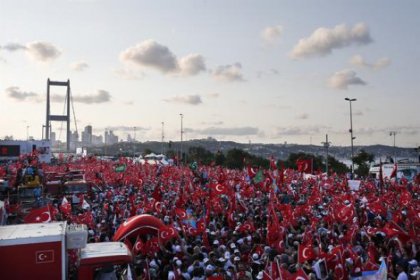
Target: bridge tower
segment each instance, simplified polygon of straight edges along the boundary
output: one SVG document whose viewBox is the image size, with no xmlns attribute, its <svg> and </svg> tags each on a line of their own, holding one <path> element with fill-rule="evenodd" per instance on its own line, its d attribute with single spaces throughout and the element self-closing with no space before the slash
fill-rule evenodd
<svg viewBox="0 0 420 280">
<path fill-rule="evenodd" d="M 50 141 L 50 126 L 51 126 L 50 122 L 53 121 L 67 122 L 66 137 L 67 152 L 71 151 L 70 150 L 70 138 L 71 134 L 70 129 L 70 82 L 68 79 L 66 82 L 56 81 L 51 81 L 48 78 L 47 83 L 46 115 L 45 134 L 45 139 Z M 64 115 L 50 115 L 50 86 L 63 86 L 67 87 L 66 96 L 66 111 Z"/>
</svg>

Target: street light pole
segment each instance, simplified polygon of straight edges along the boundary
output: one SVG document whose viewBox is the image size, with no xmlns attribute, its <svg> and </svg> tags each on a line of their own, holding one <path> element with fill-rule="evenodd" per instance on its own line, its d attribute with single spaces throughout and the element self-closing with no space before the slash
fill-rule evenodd
<svg viewBox="0 0 420 280">
<path fill-rule="evenodd" d="M 351 174 L 352 180 L 354 177 L 354 148 L 353 141 L 355 138 L 353 135 L 352 118 L 352 102 L 358 100 L 355 98 L 345 98 L 346 101 L 349 101 L 350 109 L 350 130 L 349 130 L 351 137 L 351 151 L 352 169 Z"/>
<path fill-rule="evenodd" d="M 396 136 L 397 132 L 395 131 L 391 131 L 389 135 L 392 136 L 393 136 L 393 143 L 394 159 L 394 163 L 398 162 L 396 160 Z"/>
<path fill-rule="evenodd" d="M 328 149 L 330 146 L 331 142 L 328 141 L 328 134 L 326 134 L 326 140 L 327 141 L 323 142 L 322 143 L 324 147 L 325 149 L 326 147 L 326 173 L 328 177 Z"/>
<path fill-rule="evenodd" d="M 180 114 L 181 120 L 181 125 L 180 138 L 181 136 L 180 141 L 180 162 L 182 162 L 183 158 L 183 151 L 182 147 L 183 143 L 183 115 L 182 113 Z"/>
<path fill-rule="evenodd" d="M 161 153 L 164 154 L 164 122 L 161 122 L 162 128 L 161 143 L 162 141 Z"/>
<path fill-rule="evenodd" d="M 27 135 L 26 139 L 29 140 L 29 127 L 31 127 L 27 125 L 26 128 L 26 137 Z"/>
</svg>

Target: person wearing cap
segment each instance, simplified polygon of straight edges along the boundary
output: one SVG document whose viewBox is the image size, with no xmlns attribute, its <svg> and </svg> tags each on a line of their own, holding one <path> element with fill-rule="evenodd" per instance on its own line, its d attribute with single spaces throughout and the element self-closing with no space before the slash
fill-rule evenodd
<svg viewBox="0 0 420 280">
<path fill-rule="evenodd" d="M 252 273 L 254 278 L 256 277 L 258 272 L 264 269 L 263 264 L 261 262 L 257 253 L 253 253 L 251 259 L 251 265 Z"/>
</svg>

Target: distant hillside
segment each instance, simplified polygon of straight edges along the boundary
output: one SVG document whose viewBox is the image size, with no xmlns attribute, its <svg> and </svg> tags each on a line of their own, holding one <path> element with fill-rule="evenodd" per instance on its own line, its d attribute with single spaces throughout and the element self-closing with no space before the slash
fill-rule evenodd
<svg viewBox="0 0 420 280">
<path fill-rule="evenodd" d="M 325 149 L 323 146 L 290 144 L 260 144 L 256 143 L 248 144 L 238 143 L 231 141 L 218 141 L 214 139 L 202 139 L 198 140 L 191 140 L 182 142 L 182 148 L 183 152 L 187 152 L 189 147 L 200 146 L 214 153 L 218 151 L 225 152 L 231 149 L 236 148 L 244 150 L 255 155 L 267 158 L 273 156 L 277 159 L 286 159 L 292 153 L 297 153 L 301 152 L 319 155 L 325 155 Z M 179 151 L 181 147 L 180 142 L 163 143 L 154 141 L 152 142 L 121 142 L 110 146 L 92 147 L 88 148 L 89 153 L 100 154 L 115 155 L 123 153 L 142 155 L 145 151 L 152 151 L 156 153 L 165 153 L 169 150 L 175 151 Z M 394 152 L 398 159 L 407 158 L 418 159 L 419 155 L 417 151 L 413 148 L 404 148 L 381 145 L 372 145 L 368 146 L 354 146 L 354 153 L 356 154 L 362 149 L 374 155 L 376 159 L 382 158 L 383 159 L 388 156 L 394 156 Z M 331 146 L 328 153 L 338 159 L 349 159 L 351 155 L 351 147 L 347 146 Z"/>
</svg>

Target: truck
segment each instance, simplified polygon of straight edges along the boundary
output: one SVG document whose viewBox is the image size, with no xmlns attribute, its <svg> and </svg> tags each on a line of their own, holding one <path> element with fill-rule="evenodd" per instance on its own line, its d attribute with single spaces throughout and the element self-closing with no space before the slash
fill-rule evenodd
<svg viewBox="0 0 420 280">
<path fill-rule="evenodd" d="M 130 264 L 133 260 L 133 255 L 125 243 L 117 242 L 87 243 L 88 234 L 86 225 L 69 225 L 64 221 L 59 222 L 24 224 L 0 226 L 0 257 L 1 279 L 32 279 L 36 280 L 55 279 L 63 280 L 68 279 L 103 279 L 104 275 L 125 271 L 126 276 L 131 276 Z"/>
</svg>

